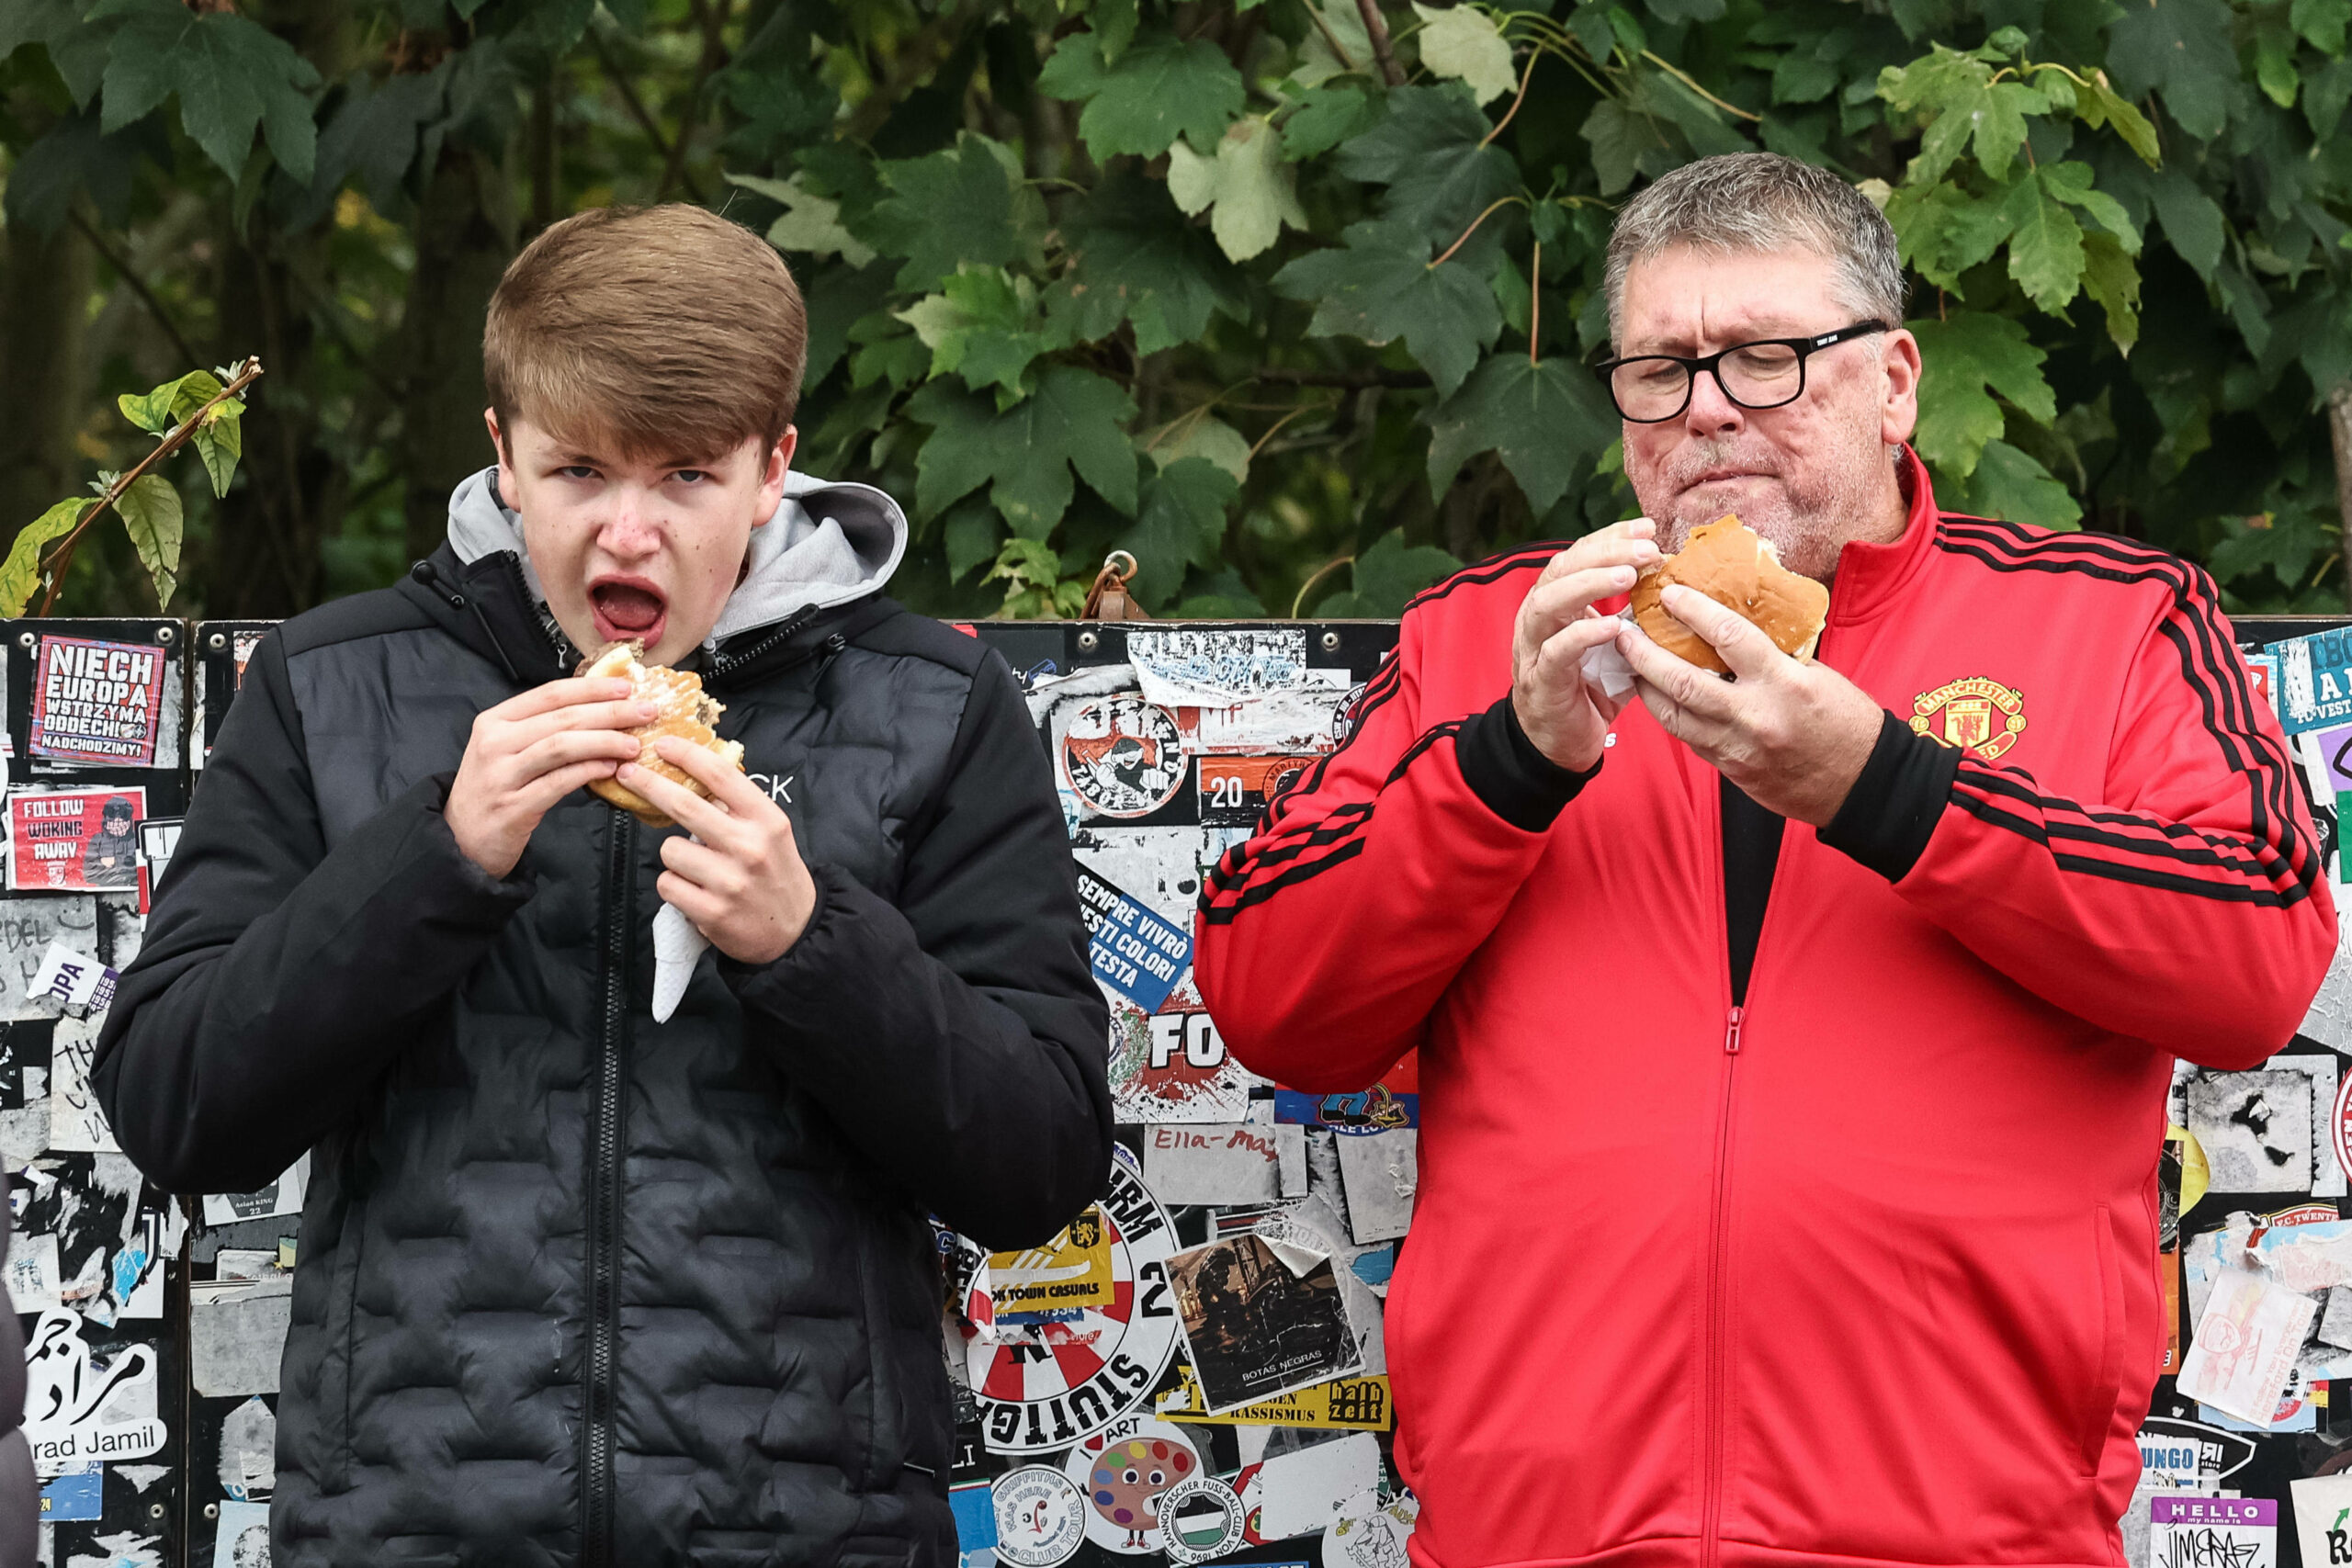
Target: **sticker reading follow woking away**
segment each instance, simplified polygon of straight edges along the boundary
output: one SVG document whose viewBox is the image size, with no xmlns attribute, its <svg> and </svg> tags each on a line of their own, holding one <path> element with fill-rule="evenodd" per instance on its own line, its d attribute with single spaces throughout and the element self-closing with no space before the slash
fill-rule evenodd
<svg viewBox="0 0 2352 1568">
<path fill-rule="evenodd" d="M 1190 933 L 1159 918 L 1135 898 L 1082 867 L 1077 871 L 1082 914 L 1089 933 L 1091 964 L 1097 980 L 1148 1014 L 1158 1011 L 1190 964 L 1192 942 Z"/>
<path fill-rule="evenodd" d="M 139 768 L 154 766 L 166 660 L 160 648 L 43 636 L 40 639 L 31 709 L 28 753 L 67 762 Z"/>
<path fill-rule="evenodd" d="M 19 791 L 8 795 L 9 882 L 17 890 L 131 890 L 137 886 L 138 863 L 137 823 L 146 816 L 145 789 L 133 787 L 75 791 Z"/>
</svg>

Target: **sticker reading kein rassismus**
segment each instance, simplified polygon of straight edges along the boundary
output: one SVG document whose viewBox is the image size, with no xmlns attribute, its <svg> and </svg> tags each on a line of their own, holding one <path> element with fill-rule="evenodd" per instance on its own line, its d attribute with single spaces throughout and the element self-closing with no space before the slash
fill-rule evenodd
<svg viewBox="0 0 2352 1568">
<path fill-rule="evenodd" d="M 39 641 L 31 705 L 28 753 L 63 762 L 138 769 L 154 766 L 167 661 L 159 647 L 42 636 Z"/>
<path fill-rule="evenodd" d="M 1167 1269 L 1175 1244 L 1172 1224 L 1122 1147 L 1114 1156 L 1105 1193 L 1099 1203 L 1111 1249 L 1112 1299 L 1106 1306 L 1080 1308 L 1069 1320 L 1014 1325 L 988 1337 L 976 1334 L 967 1340 L 967 1377 L 981 1406 L 983 1442 L 991 1453 L 1023 1455 L 1062 1451 L 1147 1405 L 1175 1354 L 1179 1324 Z"/>
</svg>

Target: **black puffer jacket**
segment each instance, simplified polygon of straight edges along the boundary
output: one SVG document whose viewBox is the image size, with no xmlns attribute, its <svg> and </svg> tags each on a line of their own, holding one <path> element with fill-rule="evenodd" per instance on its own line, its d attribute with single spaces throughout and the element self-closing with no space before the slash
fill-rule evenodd
<svg viewBox="0 0 2352 1568">
<path fill-rule="evenodd" d="M 419 579 L 292 620 L 258 649 L 198 788 L 139 959 L 123 976 L 93 1074 L 121 1145 L 153 1179 L 178 1191 L 252 1190 L 315 1145 L 283 1382 L 273 1537 L 280 1568 L 390 1562 L 944 1568 L 956 1555 L 944 1484 L 952 1434 L 930 1213 L 996 1247 L 1045 1241 L 1099 1191 L 1110 1154 L 1102 1005 L 1090 975 L 1062 821 L 1042 753 L 1010 671 L 978 642 L 872 595 L 733 637 L 704 671 L 753 775 L 791 806 L 821 899 L 798 945 L 763 969 L 704 956 L 676 1015 L 658 1025 L 649 1012 L 658 834 L 581 793 L 547 817 L 513 879 L 492 880 L 459 854 L 440 810 L 476 713 L 562 670 L 511 554 L 461 561 L 446 547 Z"/>
<path fill-rule="evenodd" d="M 0 1310 L 0 1568 L 32 1568 L 38 1558 L 40 1486 L 22 1424 L 27 1382 L 24 1342 L 16 1314 Z M 5 1205 L 0 1205 L 0 1268 L 4 1268 L 9 1247 L 10 1218 Z"/>
</svg>

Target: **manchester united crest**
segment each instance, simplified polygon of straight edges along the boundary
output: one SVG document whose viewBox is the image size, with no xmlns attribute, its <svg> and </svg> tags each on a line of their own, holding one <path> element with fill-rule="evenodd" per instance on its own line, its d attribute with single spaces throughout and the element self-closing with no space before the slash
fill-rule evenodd
<svg viewBox="0 0 2352 1568">
<path fill-rule="evenodd" d="M 1983 676 L 1962 679 L 1916 696 L 1910 729 L 1948 747 L 1971 752 L 1985 761 L 1996 761 L 2012 747 L 2027 727 L 2022 693 Z"/>
</svg>

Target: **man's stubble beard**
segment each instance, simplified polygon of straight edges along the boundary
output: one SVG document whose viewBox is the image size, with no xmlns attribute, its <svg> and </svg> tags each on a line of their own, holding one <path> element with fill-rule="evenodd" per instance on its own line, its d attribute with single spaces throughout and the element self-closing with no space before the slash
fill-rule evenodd
<svg viewBox="0 0 2352 1568">
<path fill-rule="evenodd" d="M 1722 441 L 1708 441 L 1680 447 L 1654 476 L 1635 476 L 1628 467 L 1644 513 L 1658 525 L 1660 549 L 1679 553 L 1693 530 L 1735 510 L 1741 522 L 1772 544 L 1784 568 L 1824 583 L 1832 581 L 1844 544 L 1876 532 L 1874 513 L 1881 498 L 1875 465 L 1892 463 L 1891 451 L 1873 429 L 1854 431 L 1851 448 L 1791 475 L 1781 452 L 1749 434 Z M 1761 500 L 1736 508 L 1706 503 L 1683 493 L 1690 480 L 1712 468 L 1729 466 L 1764 472 L 1780 480 Z"/>
</svg>

